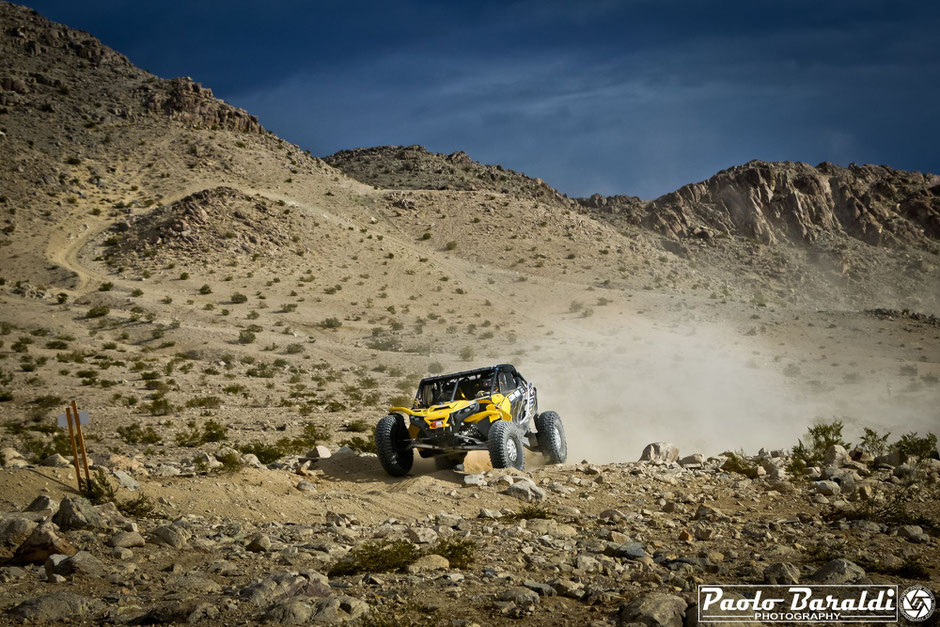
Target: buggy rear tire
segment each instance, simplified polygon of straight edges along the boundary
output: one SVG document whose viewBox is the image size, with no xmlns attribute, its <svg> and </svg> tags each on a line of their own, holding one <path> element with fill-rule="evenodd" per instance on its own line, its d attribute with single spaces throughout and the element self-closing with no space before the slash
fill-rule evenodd
<svg viewBox="0 0 940 627">
<path fill-rule="evenodd" d="M 488 447 L 491 463 L 494 469 L 499 468 L 515 468 L 521 470 L 525 470 L 525 451 L 521 431 L 515 423 L 509 421 L 501 420 L 492 424 L 488 436 Z"/>
<path fill-rule="evenodd" d="M 567 448 L 564 428 L 560 417 L 555 411 L 546 411 L 536 416 L 535 423 L 537 431 L 536 435 L 540 450 L 549 464 L 560 464 L 565 462 L 567 458 Z"/>
<path fill-rule="evenodd" d="M 411 469 L 414 462 L 414 451 L 408 445 L 410 438 L 407 427 L 402 417 L 398 415 L 388 415 L 381 419 L 376 426 L 375 438 L 378 455 L 381 464 L 388 474 L 394 476 L 405 476 Z"/>
</svg>

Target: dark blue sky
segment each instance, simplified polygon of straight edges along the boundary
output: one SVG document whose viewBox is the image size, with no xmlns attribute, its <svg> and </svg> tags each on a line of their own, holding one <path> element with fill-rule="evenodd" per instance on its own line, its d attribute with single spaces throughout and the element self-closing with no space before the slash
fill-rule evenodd
<svg viewBox="0 0 940 627">
<path fill-rule="evenodd" d="M 503 165 L 543 179 L 569 195 L 630 194 L 651 198 L 750 159 L 879 163 L 905 169 L 940 172 L 940 2 L 655 0 L 422 2 L 413 0 L 359 2 L 213 1 L 172 0 L 132 2 L 37 0 L 25 3 L 49 18 L 90 32 L 144 68 L 162 77 L 189 75 L 227 101 L 257 114 L 266 128 L 320 156 L 345 148 L 389 144 L 421 144 L 435 152 L 467 151 L 475 160 Z"/>
</svg>

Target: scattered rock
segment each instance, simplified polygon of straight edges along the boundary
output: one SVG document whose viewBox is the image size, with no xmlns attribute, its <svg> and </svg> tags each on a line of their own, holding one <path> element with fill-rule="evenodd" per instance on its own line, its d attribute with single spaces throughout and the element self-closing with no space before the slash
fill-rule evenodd
<svg viewBox="0 0 940 627">
<path fill-rule="evenodd" d="M 316 601 L 313 608 L 313 615 L 311 619 L 312 623 L 329 624 L 345 623 L 356 619 L 369 612 L 368 604 L 354 597 L 348 596 L 339 596 L 332 598 L 324 598 Z"/>
<path fill-rule="evenodd" d="M 259 533 L 252 539 L 246 547 L 247 551 L 260 553 L 267 552 L 271 549 L 272 543 L 270 538 L 265 534 Z"/>
<path fill-rule="evenodd" d="M 64 457 L 61 454 L 55 453 L 41 460 L 40 465 L 47 467 L 65 468 L 71 466 L 71 463 Z"/>
<path fill-rule="evenodd" d="M 815 489 L 818 494 L 825 496 L 838 496 L 841 492 L 841 487 L 835 481 L 827 480 L 815 482 Z"/>
<path fill-rule="evenodd" d="M 329 458 L 331 455 L 329 448 L 323 445 L 317 445 L 312 449 L 307 452 L 306 457 L 310 459 L 316 460 Z"/>
<path fill-rule="evenodd" d="M 824 565 L 809 577 L 812 582 L 820 584 L 830 584 L 835 585 L 859 583 L 866 575 L 865 571 L 853 562 L 840 558 L 831 561 Z"/>
<path fill-rule="evenodd" d="M 120 487 L 133 491 L 137 491 L 140 489 L 139 482 L 135 479 L 126 471 L 120 469 L 116 469 L 111 472 L 117 480 Z"/>
<path fill-rule="evenodd" d="M 899 527 L 898 526 L 897 534 L 901 537 L 916 543 L 926 543 L 930 541 L 929 535 L 925 533 L 921 527 L 917 525 L 904 525 Z"/>
<path fill-rule="evenodd" d="M 149 538 L 152 543 L 167 546 L 171 548 L 178 549 L 186 547 L 188 543 L 187 534 L 179 528 L 171 525 L 164 525 L 154 529 L 150 534 Z"/>
<path fill-rule="evenodd" d="M 409 573 L 414 574 L 430 571 L 439 570 L 445 570 L 449 568 L 450 564 L 448 560 L 442 556 L 435 554 L 429 554 L 419 558 L 413 563 L 406 568 Z"/>
<path fill-rule="evenodd" d="M 59 502 L 46 495 L 40 495 L 33 500 L 24 510 L 24 512 L 39 512 L 47 515 L 51 515 L 59 509 Z"/>
<path fill-rule="evenodd" d="M 546 499 L 547 495 L 546 491 L 535 484 L 531 479 L 523 477 L 518 480 L 501 492 L 515 498 L 529 502 L 542 501 Z"/>
<path fill-rule="evenodd" d="M 413 528 L 409 528 L 407 533 L 410 540 L 417 544 L 425 544 L 433 542 L 438 538 L 438 533 L 433 530 L 433 529 L 421 527 L 417 527 Z"/>
<path fill-rule="evenodd" d="M 115 548 L 126 548 L 143 547 L 145 544 L 145 539 L 140 533 L 132 531 L 119 531 L 112 536 L 108 541 L 108 545 Z"/>
<path fill-rule="evenodd" d="M 800 572 L 798 568 L 792 564 L 787 562 L 777 562 L 765 567 L 763 574 L 765 583 L 773 585 L 789 585 L 798 584 Z"/>
<path fill-rule="evenodd" d="M 539 594 L 535 591 L 523 586 L 514 586 L 503 591 L 498 598 L 500 601 L 511 602 L 517 606 L 526 609 L 532 608 L 540 603 Z"/>
<path fill-rule="evenodd" d="M 87 577 L 102 577 L 105 573 L 105 568 L 102 562 L 90 553 L 86 551 L 79 551 L 70 556 L 60 555 L 51 555 L 43 565 L 47 576 L 58 575 L 65 577 L 77 574 Z"/>
</svg>

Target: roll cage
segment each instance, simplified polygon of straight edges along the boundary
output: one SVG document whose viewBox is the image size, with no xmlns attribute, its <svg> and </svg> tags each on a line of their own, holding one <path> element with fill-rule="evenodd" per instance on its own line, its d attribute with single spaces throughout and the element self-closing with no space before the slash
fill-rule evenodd
<svg viewBox="0 0 940 627">
<path fill-rule="evenodd" d="M 419 385 L 413 408 L 424 408 L 447 403 L 457 400 L 472 400 L 476 398 L 483 398 L 498 393 L 506 395 L 526 383 L 525 379 L 511 365 L 501 364 L 496 366 L 465 371 L 423 379 Z"/>
</svg>

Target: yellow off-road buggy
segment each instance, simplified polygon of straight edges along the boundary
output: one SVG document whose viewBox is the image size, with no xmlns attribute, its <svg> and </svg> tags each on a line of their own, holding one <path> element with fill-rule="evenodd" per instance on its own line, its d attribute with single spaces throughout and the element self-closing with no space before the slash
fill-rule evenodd
<svg viewBox="0 0 940 627">
<path fill-rule="evenodd" d="M 567 453 L 564 429 L 559 415 L 552 411 L 538 413 L 536 389 L 520 375 L 512 365 L 503 364 L 494 366 L 426 378 L 421 381 L 412 408 L 394 407 L 377 424 L 375 438 L 381 465 L 392 476 L 405 476 L 413 466 L 415 449 L 423 457 L 433 457 L 439 469 L 459 465 L 469 450 L 488 450 L 493 468 L 512 467 L 523 470 L 525 466 L 524 448 L 541 452 L 549 463 L 557 464 L 566 461 Z"/>
</svg>

